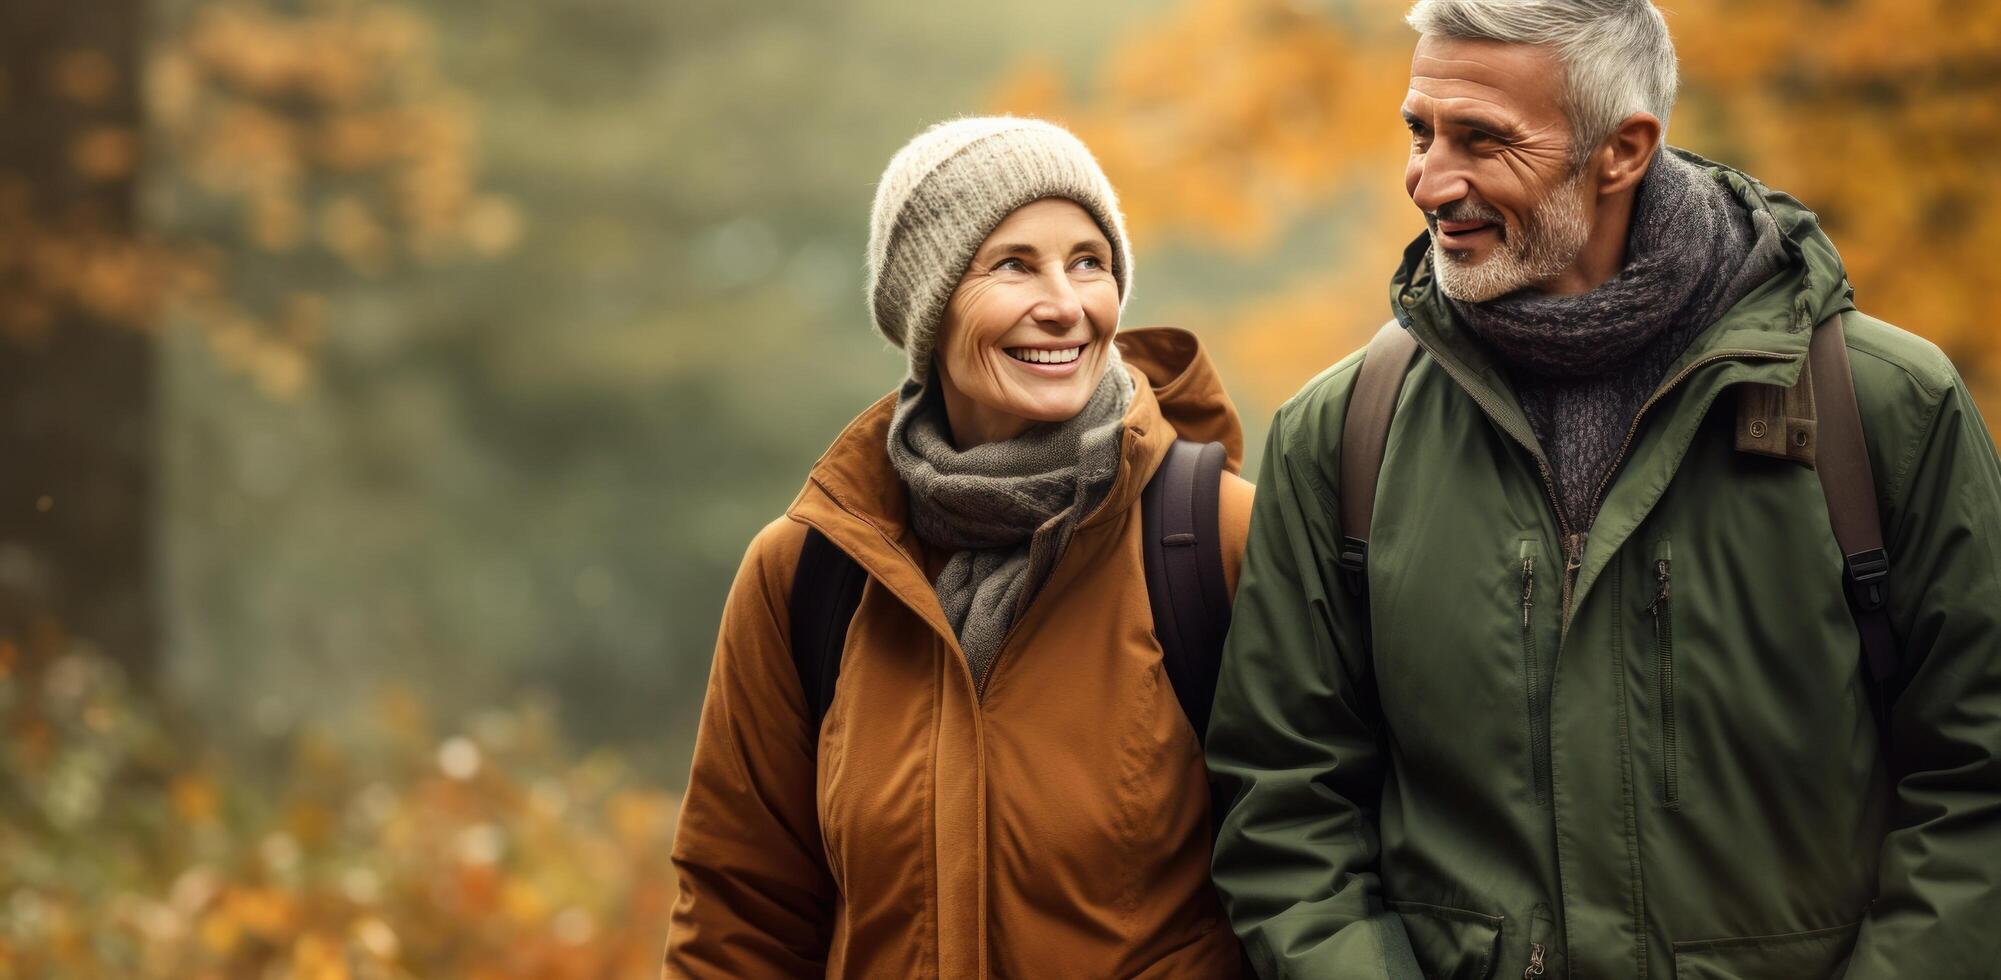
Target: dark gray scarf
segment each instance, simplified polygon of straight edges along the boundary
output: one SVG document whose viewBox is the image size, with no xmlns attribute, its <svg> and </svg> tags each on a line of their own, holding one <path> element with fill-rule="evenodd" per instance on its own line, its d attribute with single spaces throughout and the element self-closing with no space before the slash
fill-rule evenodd
<svg viewBox="0 0 2001 980">
<path fill-rule="evenodd" d="M 1781 267 L 1785 255 L 1769 215 L 1749 211 L 1705 169 L 1664 150 L 1656 156 L 1637 192 L 1625 267 L 1612 279 L 1585 294 L 1559 296 L 1523 289 L 1483 303 L 1451 302 L 1464 323 L 1492 349 L 1509 370 L 1528 420 L 1548 456 L 1566 513 L 1580 531 L 1595 523 L 1599 487 L 1608 477 L 1638 411 L 1694 337 Z"/>
<path fill-rule="evenodd" d="M 1134 394 L 1134 383 L 1113 348 L 1101 382 L 1082 410 L 1068 421 L 1038 424 L 1014 439 L 957 450 L 952 439 L 942 397 L 935 384 L 906 381 L 890 426 L 888 450 L 892 464 L 908 487 L 912 527 L 925 542 L 954 552 L 933 585 L 982 693 L 989 670 L 1011 625 L 1046 579 L 1082 518 L 1103 499 L 1119 470 L 1124 416 Z"/>
</svg>

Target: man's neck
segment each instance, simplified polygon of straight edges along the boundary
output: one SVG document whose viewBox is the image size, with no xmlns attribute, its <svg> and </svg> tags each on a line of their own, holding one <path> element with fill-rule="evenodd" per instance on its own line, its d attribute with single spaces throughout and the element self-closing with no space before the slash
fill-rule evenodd
<svg viewBox="0 0 2001 980">
<path fill-rule="evenodd" d="M 1538 286 L 1538 291 L 1548 295 L 1575 295 L 1589 292 L 1614 277 L 1625 265 L 1628 242 L 1637 194 L 1637 187 L 1600 198 L 1592 219 L 1591 231 L 1584 247 L 1570 267 L 1556 277 Z"/>
</svg>

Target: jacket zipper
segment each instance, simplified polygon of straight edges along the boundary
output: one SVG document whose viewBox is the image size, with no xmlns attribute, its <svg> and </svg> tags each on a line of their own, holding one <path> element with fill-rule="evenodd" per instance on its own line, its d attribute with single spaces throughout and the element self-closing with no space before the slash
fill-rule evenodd
<svg viewBox="0 0 2001 980">
<path fill-rule="evenodd" d="M 1521 643 L 1524 660 L 1524 676 L 1526 684 L 1526 702 L 1530 728 L 1531 770 L 1533 798 L 1538 806 L 1547 806 L 1548 794 L 1547 758 L 1549 753 L 1547 711 L 1543 690 L 1543 669 L 1534 630 L 1532 611 L 1534 604 L 1535 563 L 1531 542 L 1524 542 L 1521 570 Z"/>
<path fill-rule="evenodd" d="M 1561 622 L 1567 635 L 1571 594 L 1575 573 L 1580 567 L 1587 535 L 1575 531 L 1565 510 L 1551 468 L 1543 451 L 1534 441 L 1509 432 L 1510 436 L 1529 453 L 1536 463 L 1546 496 L 1559 525 L 1560 537 L 1566 561 L 1566 570 L 1561 586 Z M 1437 355 L 1413 331 L 1412 336 L 1433 358 L 1490 419 L 1499 419 L 1499 407 L 1473 384 L 1447 359 Z M 1398 310 L 1399 319 L 1408 330 L 1409 324 L 1402 310 Z"/>
<path fill-rule="evenodd" d="M 1671 558 L 1663 555 L 1656 563 L 1658 590 L 1650 607 L 1653 616 L 1656 653 L 1656 674 L 1660 715 L 1661 763 L 1661 780 L 1663 803 L 1669 809 L 1679 809 L 1678 736 L 1675 703 L 1675 670 L 1672 629 Z"/>
<path fill-rule="evenodd" d="M 1690 363 L 1666 381 L 1645 401 L 1637 412 L 1611 464 L 1593 493 L 1591 511 L 1597 511 L 1636 439 L 1644 419 L 1654 406 L 1700 368 L 1719 361 L 1737 359 L 1786 360 L 1793 356 L 1777 352 L 1748 349 L 1727 349 L 1714 352 Z M 1569 605 L 1568 598 L 1570 577 L 1576 573 L 1574 568 L 1567 573 L 1566 586 L 1565 620 L 1568 624 Z M 1577 560 L 1581 568 L 1582 545 L 1577 550 Z"/>
<path fill-rule="evenodd" d="M 1720 350 L 1693 361 L 1658 387 L 1637 412 L 1610 467 L 1594 492 L 1591 509 L 1596 510 L 1633 445 L 1645 416 L 1663 398 L 1700 368 L 1719 361 L 1736 359 L 1793 360 L 1795 355 L 1746 348 Z M 1538 445 L 1509 431 L 1510 436 L 1527 450 L 1536 461 L 1547 497 L 1557 518 L 1565 552 L 1566 568 L 1562 591 L 1562 612 L 1563 634 L 1567 636 L 1573 587 L 1589 535 L 1575 531 L 1564 508 L 1548 460 Z M 1441 357 L 1412 330 L 1412 336 L 1492 420 L 1500 417 L 1499 408 L 1448 359 Z M 1398 307 L 1396 311 L 1400 323 L 1408 329 L 1410 325 L 1406 311 Z"/>
<path fill-rule="evenodd" d="M 1715 352 L 1690 363 L 1661 385 L 1642 405 L 1636 414 L 1609 469 L 1605 473 L 1592 498 L 1593 510 L 1597 509 L 1633 444 L 1645 416 L 1662 399 L 1697 370 L 1709 364 L 1724 360 L 1737 359 L 1788 360 L 1794 356 L 1777 352 L 1748 349 L 1729 349 Z"/>
</svg>

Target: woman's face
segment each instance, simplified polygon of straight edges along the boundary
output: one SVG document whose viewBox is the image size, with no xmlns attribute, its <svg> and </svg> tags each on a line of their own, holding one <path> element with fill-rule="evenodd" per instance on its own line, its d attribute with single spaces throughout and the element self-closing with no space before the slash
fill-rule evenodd
<svg viewBox="0 0 2001 980">
<path fill-rule="evenodd" d="M 1100 227 L 1081 206 L 1067 199 L 1045 198 L 1016 209 L 982 243 L 946 307 L 935 363 L 955 441 L 960 448 L 1013 438 L 1036 423 L 1068 420 L 1080 412 L 1093 393 L 1105 369 L 1120 310 L 1119 288 L 1111 270 L 1112 249 Z"/>
</svg>

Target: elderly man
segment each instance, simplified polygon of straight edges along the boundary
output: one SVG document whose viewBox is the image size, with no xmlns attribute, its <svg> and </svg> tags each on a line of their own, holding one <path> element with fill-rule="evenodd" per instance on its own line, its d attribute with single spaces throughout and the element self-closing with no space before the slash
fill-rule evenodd
<svg viewBox="0 0 2001 980">
<path fill-rule="evenodd" d="M 1272 426 L 1207 745 L 1221 800 L 1214 875 L 1254 963 L 1265 977 L 1967 978 L 2001 975 L 2001 465 L 1965 387 L 1940 350 L 1855 309 L 1839 257 L 1810 210 L 1747 175 L 1663 145 L 1677 78 L 1666 22 L 1646 0 L 1421 0 L 1408 15 L 1419 35 L 1402 112 L 1411 140 L 1405 185 L 1429 227 L 1406 252 L 1388 297 L 1397 320 L 1374 345 L 1327 370 L 1280 410 Z"/>
</svg>

